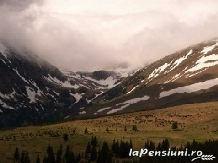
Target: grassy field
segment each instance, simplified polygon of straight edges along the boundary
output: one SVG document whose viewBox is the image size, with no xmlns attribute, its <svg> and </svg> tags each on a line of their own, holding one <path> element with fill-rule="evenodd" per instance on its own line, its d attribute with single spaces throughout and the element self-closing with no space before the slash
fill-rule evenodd
<svg viewBox="0 0 218 163">
<path fill-rule="evenodd" d="M 101 145 L 104 140 L 111 144 L 114 139 L 127 141 L 132 140 L 134 149 L 144 148 L 144 144 L 148 139 L 156 142 L 160 142 L 165 138 L 169 139 L 171 145 L 179 146 L 186 144 L 187 141 L 191 141 L 194 139 L 200 141 L 211 139 L 218 139 L 218 102 L 212 102 L 210 103 L 194 104 L 178 106 L 170 108 L 145 111 L 125 114 L 85 120 L 79 120 L 57 124 L 41 126 L 34 126 L 22 127 L 9 130 L 0 130 L 0 157 L 1 163 L 7 162 L 12 162 L 13 154 L 17 146 L 21 150 L 28 150 L 31 160 L 35 162 L 38 152 L 42 161 L 48 145 L 53 145 L 55 152 L 62 143 L 63 147 L 69 144 L 75 153 L 80 153 L 84 152 L 88 141 L 90 141 L 92 136 L 96 136 L 98 140 L 98 145 Z M 171 127 L 174 121 L 178 121 L 178 130 L 172 130 Z M 62 135 L 66 133 L 69 135 L 69 141 L 65 142 Z M 132 131 L 133 125 L 137 126 L 138 131 Z M 88 134 L 84 133 L 86 126 L 88 130 Z M 123 131 L 126 125 L 127 131 Z"/>
</svg>

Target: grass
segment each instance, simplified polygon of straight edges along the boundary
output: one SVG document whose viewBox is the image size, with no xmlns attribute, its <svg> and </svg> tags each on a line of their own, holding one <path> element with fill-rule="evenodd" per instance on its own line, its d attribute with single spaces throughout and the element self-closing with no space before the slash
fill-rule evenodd
<svg viewBox="0 0 218 163">
<path fill-rule="evenodd" d="M 218 139 L 218 133 L 217 129 L 218 125 L 218 102 L 211 102 L 209 103 L 183 105 L 169 108 L 137 112 L 133 113 L 128 113 L 121 115 L 117 115 L 85 120 L 79 120 L 57 124 L 40 126 L 35 126 L 21 127 L 8 130 L 0 131 L 0 159 L 2 163 L 7 162 L 11 162 L 16 146 L 21 150 L 28 150 L 30 155 L 31 160 L 35 162 L 38 152 L 42 161 L 48 145 L 53 145 L 55 152 L 62 143 L 64 149 L 67 144 L 69 144 L 75 153 L 80 153 L 84 152 L 88 141 L 90 141 L 92 136 L 97 136 L 99 146 L 103 141 L 107 141 L 110 144 L 115 139 L 127 141 L 132 140 L 134 149 L 144 148 L 144 143 L 149 139 L 157 143 L 161 141 L 165 138 L 169 139 L 171 145 L 178 146 L 186 144 L 187 141 L 191 141 L 194 139 L 200 141 L 204 141 L 210 139 Z M 171 129 L 172 123 L 173 121 L 177 121 L 179 125 L 179 129 L 175 131 Z M 64 143 L 63 134 L 65 133 L 69 134 L 69 141 Z M 138 131 L 132 131 L 133 124 L 137 126 Z M 84 134 L 85 128 L 87 127 L 89 134 Z M 125 126 L 127 127 L 127 131 L 123 131 Z M 110 131 L 106 131 L 107 127 Z"/>
</svg>

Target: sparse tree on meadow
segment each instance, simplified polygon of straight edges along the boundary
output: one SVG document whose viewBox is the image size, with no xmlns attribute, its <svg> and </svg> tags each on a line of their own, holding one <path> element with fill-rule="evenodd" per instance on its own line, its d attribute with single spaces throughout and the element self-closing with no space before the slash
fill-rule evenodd
<svg viewBox="0 0 218 163">
<path fill-rule="evenodd" d="M 172 124 L 172 129 L 174 130 L 178 129 L 178 122 L 176 121 L 175 120 Z"/>
<path fill-rule="evenodd" d="M 69 137 L 68 134 L 65 133 L 63 136 L 65 142 L 69 141 Z"/>
</svg>

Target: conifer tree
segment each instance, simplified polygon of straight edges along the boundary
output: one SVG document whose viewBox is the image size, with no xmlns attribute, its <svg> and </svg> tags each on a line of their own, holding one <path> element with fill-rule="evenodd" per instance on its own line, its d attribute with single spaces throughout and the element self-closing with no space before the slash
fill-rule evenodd
<svg viewBox="0 0 218 163">
<path fill-rule="evenodd" d="M 37 156 L 36 163 L 40 163 L 39 153 Z"/>
<path fill-rule="evenodd" d="M 65 159 L 64 163 L 74 163 L 75 162 L 75 158 L 74 153 L 70 150 L 70 146 L 68 145 L 66 148 L 66 149 L 64 157 L 64 161 Z"/>
<path fill-rule="evenodd" d="M 85 155 L 86 158 L 88 158 L 88 154 L 89 155 L 91 151 L 91 146 L 89 141 L 87 144 Z"/>
<path fill-rule="evenodd" d="M 61 145 L 58 150 L 56 156 L 56 163 L 61 163 L 62 161 L 62 157 L 63 149 L 62 145 Z"/>
<path fill-rule="evenodd" d="M 133 148 L 132 140 L 130 138 L 129 149 L 132 148 Z"/>
<path fill-rule="evenodd" d="M 88 130 L 86 126 L 84 133 L 84 134 L 88 134 Z"/>
<path fill-rule="evenodd" d="M 178 121 L 177 123 L 176 121 L 172 123 L 172 129 L 174 130 L 178 129 Z"/>
<path fill-rule="evenodd" d="M 97 140 L 96 136 L 93 137 L 92 135 L 91 144 L 91 145 L 96 147 L 97 145 Z"/>
<path fill-rule="evenodd" d="M 14 158 L 17 162 L 20 158 L 18 147 L 16 147 L 14 155 Z"/>
<path fill-rule="evenodd" d="M 95 146 L 92 146 L 91 153 L 90 155 L 91 161 L 95 161 L 97 157 L 97 153 L 96 148 Z"/>
<path fill-rule="evenodd" d="M 20 159 L 20 163 L 30 163 L 30 160 L 28 151 L 22 151 L 21 158 Z"/>
<path fill-rule="evenodd" d="M 44 156 L 43 161 L 43 163 L 47 163 L 47 159 L 46 156 Z"/>
<path fill-rule="evenodd" d="M 68 134 L 65 133 L 63 136 L 65 142 L 69 141 L 69 137 Z"/>
<path fill-rule="evenodd" d="M 169 142 L 167 138 L 163 140 L 161 147 L 162 150 L 168 150 L 170 146 L 169 147 Z"/>
<path fill-rule="evenodd" d="M 47 163 L 55 163 L 55 157 L 54 153 L 53 148 L 49 145 L 47 149 Z"/>
</svg>

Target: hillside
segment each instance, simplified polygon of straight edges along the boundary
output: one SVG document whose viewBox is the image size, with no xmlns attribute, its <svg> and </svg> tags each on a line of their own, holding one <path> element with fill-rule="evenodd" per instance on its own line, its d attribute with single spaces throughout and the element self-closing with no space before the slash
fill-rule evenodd
<svg viewBox="0 0 218 163">
<path fill-rule="evenodd" d="M 183 104 L 196 103 L 202 102 L 217 101 L 218 99 L 217 95 L 218 91 L 218 75 L 217 71 L 218 65 L 218 39 L 214 39 L 186 48 L 153 63 L 138 71 L 133 75 L 127 78 L 117 86 L 104 93 L 92 102 L 92 106 L 86 108 L 86 116 L 94 115 L 106 115 L 115 113 L 134 112 L 134 111 L 150 109 L 161 108 Z"/>
<path fill-rule="evenodd" d="M 27 50 L 19 50 L 15 49 L 6 43 L 0 43 L 0 127 L 19 126 L 49 122 L 54 122 L 72 119 L 74 119 L 80 114 L 84 113 L 83 109 L 95 98 L 104 92 L 120 83 L 124 79 L 127 72 L 124 68 L 121 72 L 102 70 L 91 72 L 83 72 L 61 71 L 56 67 L 41 59 Z"/>
<path fill-rule="evenodd" d="M 0 127 L 27 125 L 64 120 L 68 118 L 72 118 L 79 113 L 80 109 L 85 107 L 92 98 L 93 98 L 102 91 L 89 88 L 85 85 L 81 85 L 71 80 L 55 67 L 48 63 L 42 60 L 36 56 L 25 50 L 17 51 L 19 50 L 14 49 L 7 44 L 0 44 Z"/>
<path fill-rule="evenodd" d="M 53 147 L 55 152 L 62 144 L 64 150 L 68 144 L 72 149 L 72 151 L 76 154 L 85 152 L 88 141 L 90 141 L 92 136 L 96 136 L 98 140 L 98 147 L 102 145 L 103 141 L 107 141 L 110 148 L 114 139 L 119 140 L 128 141 L 132 140 L 134 149 L 138 149 L 143 148 L 146 141 L 149 140 L 155 141 L 156 145 L 164 139 L 168 138 L 171 145 L 176 146 L 185 145 L 187 141 L 191 142 L 195 140 L 202 142 L 206 140 L 218 140 L 218 134 L 217 125 L 218 123 L 218 102 L 210 102 L 212 103 L 207 103 L 183 105 L 169 108 L 146 111 L 103 117 L 95 119 L 79 120 L 57 124 L 36 126 L 21 127 L 8 130 L 0 130 L 0 158 L 2 162 L 13 162 L 13 155 L 16 147 L 19 147 L 20 152 L 23 150 L 28 150 L 31 162 L 35 162 L 38 153 L 42 161 L 44 157 L 49 144 Z M 172 130 L 171 126 L 174 121 L 178 121 L 178 130 Z M 65 142 L 63 138 L 63 134 L 68 134 L 69 141 Z M 133 131 L 133 125 L 137 126 L 137 131 Z M 86 127 L 88 131 L 87 135 L 84 132 Z M 212 155 L 216 153 L 208 153 Z M 124 130 L 126 125 L 126 132 Z M 191 158 L 187 159 L 191 161 Z"/>
</svg>

